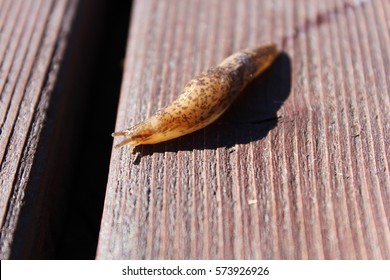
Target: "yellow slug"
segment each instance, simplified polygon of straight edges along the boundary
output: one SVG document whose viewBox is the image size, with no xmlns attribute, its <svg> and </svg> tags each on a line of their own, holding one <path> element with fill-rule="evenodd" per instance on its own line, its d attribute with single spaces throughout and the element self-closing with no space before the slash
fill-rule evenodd
<svg viewBox="0 0 390 280">
<path fill-rule="evenodd" d="M 153 144 L 165 141 L 185 135 L 205 127 L 216 120 L 228 108 L 245 86 L 268 67 L 274 60 L 278 53 L 276 45 L 270 45 L 251 48 L 235 53 L 224 60 L 217 66 L 202 73 L 189 82 L 175 101 L 146 120 L 128 129 L 113 133 L 112 136 L 122 136 L 127 137 L 115 147 L 130 144 L 132 148 L 142 144 Z"/>
</svg>

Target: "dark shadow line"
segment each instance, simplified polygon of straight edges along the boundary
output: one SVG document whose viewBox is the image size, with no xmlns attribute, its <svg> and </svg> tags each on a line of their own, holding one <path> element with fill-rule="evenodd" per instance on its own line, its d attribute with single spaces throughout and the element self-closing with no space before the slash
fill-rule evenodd
<svg viewBox="0 0 390 280">
<path fill-rule="evenodd" d="M 307 33 L 311 28 L 318 27 L 322 25 L 327 24 L 334 18 L 339 15 L 344 15 L 349 10 L 355 11 L 357 9 L 365 6 L 368 1 L 361 1 L 360 3 L 354 4 L 347 2 L 330 10 L 328 10 L 322 13 L 318 13 L 314 19 L 307 18 L 301 26 L 294 27 L 294 34 L 287 36 L 283 36 L 281 39 L 281 48 L 284 50 L 288 40 L 293 40 L 297 39 L 301 32 Z"/>
<path fill-rule="evenodd" d="M 61 259 L 95 259 L 105 195 L 112 145 L 112 139 L 110 135 L 115 126 L 116 116 L 123 71 L 123 62 L 125 55 L 131 10 L 131 1 L 103 1 L 106 8 L 103 15 L 103 22 L 100 26 L 99 33 L 101 34 L 94 58 L 94 71 L 87 76 L 90 84 L 87 94 L 89 102 L 85 106 L 84 116 L 78 136 L 78 149 L 74 151 L 78 154 L 70 182 L 71 193 L 68 203 L 68 211 L 65 220 L 65 230 L 57 243 L 56 258 Z"/>
</svg>

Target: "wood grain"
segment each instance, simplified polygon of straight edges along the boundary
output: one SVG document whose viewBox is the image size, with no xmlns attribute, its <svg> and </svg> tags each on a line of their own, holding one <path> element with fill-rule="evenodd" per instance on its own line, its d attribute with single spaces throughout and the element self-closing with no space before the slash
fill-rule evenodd
<svg viewBox="0 0 390 280">
<path fill-rule="evenodd" d="M 152 146 L 142 146 L 138 159 L 125 148 L 113 150 L 97 254 L 99 259 L 390 259 L 390 220 L 389 131 L 390 41 L 389 30 L 390 2 L 385 0 L 359 1 L 249 1 L 188 1 L 148 0 L 134 2 L 116 130 L 127 128 L 148 117 L 174 99 L 188 80 L 201 71 L 216 64 L 228 55 L 242 48 L 277 42 L 282 52 L 270 70 L 252 84 L 230 110 L 216 124 L 193 134 Z"/>
<path fill-rule="evenodd" d="M 5 0 L 0 2 L 0 226 L 0 259 L 54 258 L 56 242 L 63 228 L 63 217 L 69 191 L 68 181 L 74 154 L 80 111 L 84 100 L 83 89 L 89 57 L 92 32 L 87 27 L 96 11 L 93 1 L 61 0 Z M 75 32 L 75 21 L 78 25 Z"/>
</svg>

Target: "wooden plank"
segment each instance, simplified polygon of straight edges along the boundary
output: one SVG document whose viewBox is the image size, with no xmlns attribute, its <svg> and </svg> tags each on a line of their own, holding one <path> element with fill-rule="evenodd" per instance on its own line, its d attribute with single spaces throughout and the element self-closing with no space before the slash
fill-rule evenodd
<svg viewBox="0 0 390 280">
<path fill-rule="evenodd" d="M 388 1 L 291 1 L 205 1 L 149 1 L 135 1 L 130 31 L 116 130 L 127 128 L 148 117 L 174 99 L 188 80 L 196 74 L 216 64 L 228 55 L 243 48 L 276 42 L 283 52 L 270 70 L 252 84 L 230 110 L 216 124 L 193 134 L 160 144 L 142 147 L 136 160 L 127 148 L 113 149 L 97 254 L 99 259 L 390 259 L 390 230 L 389 121 L 389 72 L 389 26 L 390 6 Z"/>
<path fill-rule="evenodd" d="M 68 180 L 74 155 L 75 141 L 79 126 L 80 107 L 85 101 L 84 89 L 91 45 L 94 41 L 91 28 L 99 6 L 90 1 L 66 0 L 62 1 L 46 0 L 2 1 L 0 12 L 0 141 L 0 259 L 17 258 L 54 258 L 56 242 L 62 231 L 63 217 L 69 192 Z"/>
</svg>

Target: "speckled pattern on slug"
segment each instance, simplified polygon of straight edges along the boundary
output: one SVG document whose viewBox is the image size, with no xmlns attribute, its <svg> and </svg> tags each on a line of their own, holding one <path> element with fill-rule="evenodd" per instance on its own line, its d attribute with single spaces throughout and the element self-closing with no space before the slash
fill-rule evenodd
<svg viewBox="0 0 390 280">
<path fill-rule="evenodd" d="M 202 128 L 213 122 L 228 108 L 245 86 L 271 64 L 277 55 L 277 50 L 275 45 L 271 45 L 244 50 L 234 54 L 225 59 L 221 64 L 202 73 L 194 78 L 187 84 L 178 98 L 169 105 L 145 121 L 129 129 L 114 133 L 113 136 L 124 136 L 127 138 L 117 146 L 129 144 L 133 147 L 142 144 L 153 144 L 172 139 L 192 132 Z"/>
</svg>

